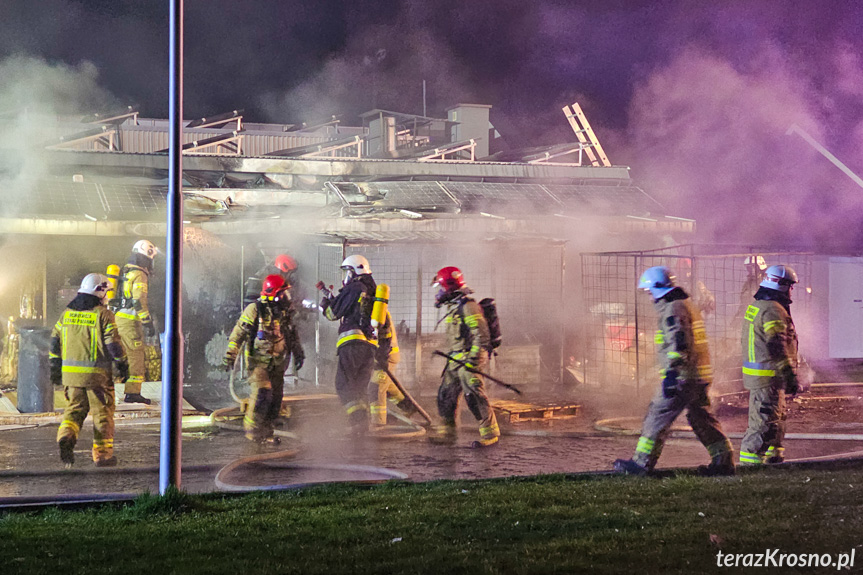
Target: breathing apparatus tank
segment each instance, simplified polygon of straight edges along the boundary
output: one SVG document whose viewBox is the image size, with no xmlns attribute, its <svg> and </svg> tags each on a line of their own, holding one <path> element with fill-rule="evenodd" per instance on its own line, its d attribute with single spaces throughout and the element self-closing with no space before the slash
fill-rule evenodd
<svg viewBox="0 0 863 575">
<path fill-rule="evenodd" d="M 110 285 L 108 292 L 106 294 L 106 299 L 109 303 L 109 306 L 113 305 L 113 300 L 117 300 L 117 290 L 119 277 L 121 269 L 118 265 L 112 264 L 107 267 L 106 272 Z"/>
<path fill-rule="evenodd" d="M 371 316 L 371 323 L 373 327 L 377 328 L 384 325 L 386 321 L 388 308 L 388 304 L 390 293 L 390 287 L 386 284 L 377 284 Z"/>
</svg>

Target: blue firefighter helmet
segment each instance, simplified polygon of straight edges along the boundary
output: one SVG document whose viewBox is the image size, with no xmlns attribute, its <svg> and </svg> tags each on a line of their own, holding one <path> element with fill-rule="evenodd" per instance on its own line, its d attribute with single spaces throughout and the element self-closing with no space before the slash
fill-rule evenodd
<svg viewBox="0 0 863 575">
<path fill-rule="evenodd" d="M 638 288 L 645 290 L 650 292 L 654 299 L 659 299 L 676 287 L 675 281 L 676 277 L 668 267 L 662 266 L 654 266 L 646 270 L 642 275 L 638 283 Z"/>
<path fill-rule="evenodd" d="M 765 271 L 765 277 L 759 286 L 787 293 L 789 292 L 792 285 L 798 282 L 798 277 L 794 269 L 789 266 L 783 265 L 771 265 Z"/>
</svg>

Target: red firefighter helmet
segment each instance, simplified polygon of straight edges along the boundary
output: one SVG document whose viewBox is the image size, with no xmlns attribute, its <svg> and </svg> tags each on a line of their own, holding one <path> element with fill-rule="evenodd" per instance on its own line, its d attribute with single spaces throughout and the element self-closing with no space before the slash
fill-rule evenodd
<svg viewBox="0 0 863 575">
<path fill-rule="evenodd" d="M 286 254 L 282 254 L 277 256 L 274 263 L 275 267 L 276 267 L 284 273 L 289 273 L 295 271 L 298 267 L 296 260 L 290 256 Z"/>
<path fill-rule="evenodd" d="M 281 275 L 277 275 L 268 275 L 263 282 L 261 293 L 261 297 L 265 299 L 276 299 L 282 295 L 288 287 L 284 279 Z"/>
<path fill-rule="evenodd" d="M 455 291 L 465 286 L 463 275 L 459 268 L 452 266 L 447 266 L 438 271 L 431 285 L 439 287 L 448 293 Z"/>
</svg>

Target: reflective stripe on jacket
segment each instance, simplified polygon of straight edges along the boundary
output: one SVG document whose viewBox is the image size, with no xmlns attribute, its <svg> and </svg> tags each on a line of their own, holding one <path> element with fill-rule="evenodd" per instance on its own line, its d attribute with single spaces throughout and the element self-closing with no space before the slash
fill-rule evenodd
<svg viewBox="0 0 863 575">
<path fill-rule="evenodd" d="M 655 301 L 654 305 L 658 315 L 658 327 L 655 337 L 655 341 L 660 375 L 664 376 L 667 371 L 672 369 L 677 371 L 680 378 L 685 381 L 711 383 L 713 374 L 705 326 L 700 312 L 687 296 L 685 299 L 674 299 L 670 301 L 664 298 Z"/>
<path fill-rule="evenodd" d="M 476 301 L 468 297 L 463 297 L 447 303 L 448 312 L 443 319 L 447 341 L 446 349 L 449 355 L 475 364 L 486 357 L 490 341 L 490 332 L 481 307 Z"/>
<path fill-rule="evenodd" d="M 235 357 L 239 349 L 246 341 L 250 342 L 246 349 L 246 354 L 249 370 L 258 367 L 268 367 L 272 364 L 277 363 L 283 364 L 291 350 L 294 342 L 287 339 L 295 337 L 296 332 L 291 322 L 290 311 L 274 305 L 260 302 L 254 302 L 246 306 L 241 316 L 236 323 L 229 337 L 228 353 Z M 259 318 L 259 308 L 261 313 Z"/>
<path fill-rule="evenodd" d="M 371 324 L 371 315 L 376 285 L 371 275 L 360 275 L 353 279 L 339 291 L 338 295 L 333 298 L 325 298 L 322 302 L 322 312 L 327 319 L 339 322 L 337 347 L 352 341 L 364 341 L 373 345 L 377 345 Z"/>
<path fill-rule="evenodd" d="M 52 330 L 49 357 L 62 359 L 62 380 L 63 386 L 93 388 L 109 384 L 112 372 L 112 357 L 109 349 L 110 345 L 116 352 L 123 349 L 116 327 L 114 314 L 103 305 L 99 305 L 92 309 L 80 311 L 66 308 Z M 124 355 L 116 359 L 125 359 Z"/>
<path fill-rule="evenodd" d="M 126 264 L 123 269 L 123 288 L 121 296 L 126 303 L 116 314 L 118 318 L 141 321 L 143 324 L 151 321 L 148 303 L 148 292 L 149 274 L 147 270 L 134 264 Z"/>
<path fill-rule="evenodd" d="M 744 314 L 742 334 L 743 364 L 742 368 L 744 387 L 748 389 L 759 389 L 782 383 L 777 380 L 781 372 L 789 367 L 796 368 L 797 358 L 797 336 L 791 316 L 780 303 L 770 300 L 755 300 L 747 308 Z"/>
</svg>

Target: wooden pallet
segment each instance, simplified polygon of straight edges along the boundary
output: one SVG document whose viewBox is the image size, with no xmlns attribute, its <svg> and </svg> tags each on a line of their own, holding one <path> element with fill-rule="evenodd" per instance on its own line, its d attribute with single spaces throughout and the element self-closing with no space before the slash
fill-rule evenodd
<svg viewBox="0 0 863 575">
<path fill-rule="evenodd" d="M 492 405 L 499 417 L 512 423 L 527 421 L 546 421 L 554 419 L 564 419 L 577 417 L 580 410 L 581 406 L 576 404 L 556 405 L 535 405 L 516 401 L 504 400 L 492 400 Z"/>
</svg>

